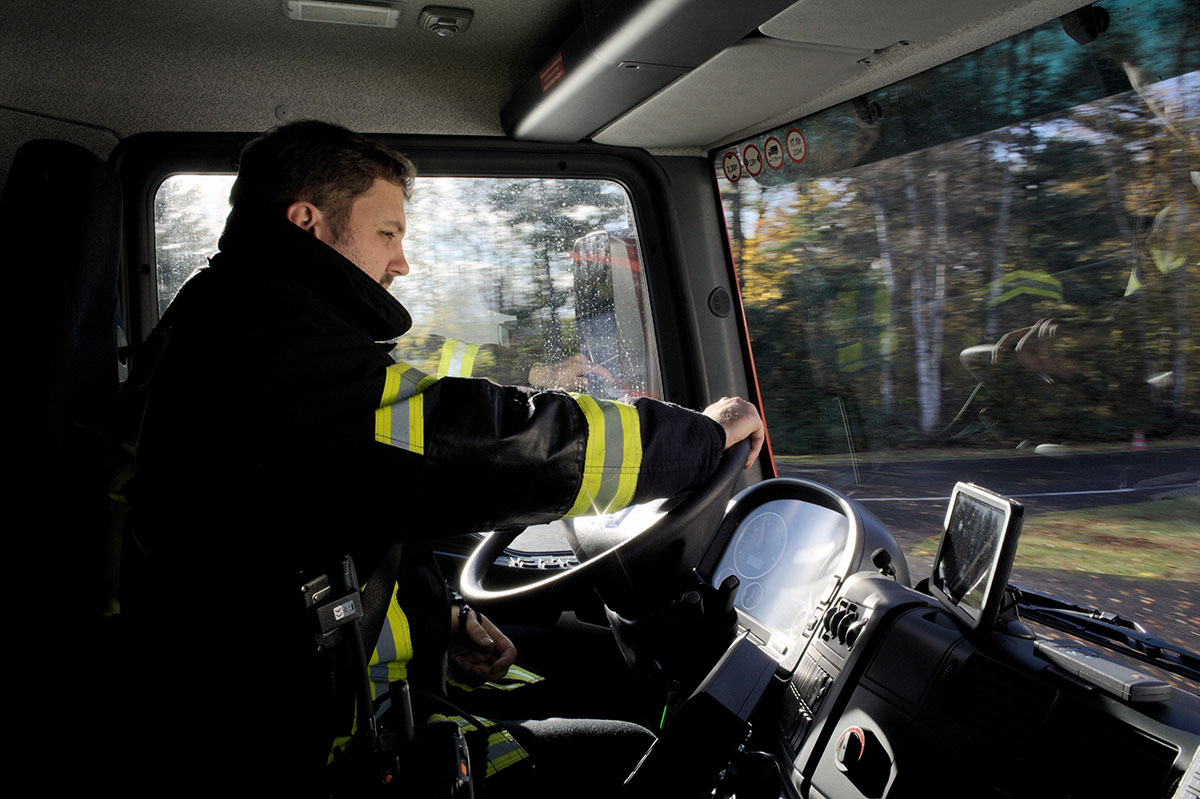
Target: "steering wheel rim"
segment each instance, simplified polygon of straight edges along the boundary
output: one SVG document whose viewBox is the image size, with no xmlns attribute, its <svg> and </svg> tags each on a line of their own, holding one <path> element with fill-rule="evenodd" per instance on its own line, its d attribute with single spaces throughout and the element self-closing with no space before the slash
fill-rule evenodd
<svg viewBox="0 0 1200 799">
<path fill-rule="evenodd" d="M 639 557 L 684 539 L 680 562 L 690 561 L 688 568 L 695 565 L 717 524 L 713 523 L 700 533 L 687 536 L 685 530 L 717 510 L 722 516 L 731 496 L 736 479 L 743 470 L 749 451 L 749 441 L 745 440 L 727 449 L 714 472 L 687 495 L 685 499 L 646 529 L 577 566 L 519 586 L 497 590 L 483 587 L 486 574 L 508 545 L 520 534 L 520 530 L 494 532 L 481 542 L 470 555 L 461 573 L 459 591 L 467 602 L 486 607 L 495 608 L 545 600 L 574 592 L 585 586 L 596 586 L 598 591 L 603 583 L 613 583 L 614 575 L 619 574 L 628 579 L 630 567 Z M 609 597 L 600 592 L 610 606 Z"/>
</svg>

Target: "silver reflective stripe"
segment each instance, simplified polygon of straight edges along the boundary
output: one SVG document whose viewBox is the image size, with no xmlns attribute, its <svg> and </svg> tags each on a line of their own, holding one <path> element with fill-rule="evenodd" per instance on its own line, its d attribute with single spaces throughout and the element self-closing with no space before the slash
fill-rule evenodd
<svg viewBox="0 0 1200 799">
<path fill-rule="evenodd" d="M 398 362 L 386 368 L 384 393 L 380 403 L 380 407 L 408 398 L 422 391 L 435 380 L 417 368 L 402 362 Z"/>
<path fill-rule="evenodd" d="M 508 731 L 498 728 L 495 722 L 481 717 L 480 721 L 489 734 L 488 741 L 488 761 L 485 776 L 489 777 L 502 769 L 528 757 L 528 753 Z M 453 715 L 434 714 L 428 717 L 428 722 L 441 721 L 454 721 L 465 733 L 474 730 L 475 726 L 461 716 Z"/>
<path fill-rule="evenodd" d="M 423 396 L 419 394 L 408 399 L 391 405 L 386 409 L 388 418 L 382 425 L 377 417 L 377 428 L 383 426 L 383 430 L 377 429 L 377 438 L 384 443 L 419 454 L 424 454 L 424 427 L 423 423 L 424 409 Z"/>
<path fill-rule="evenodd" d="M 625 460 L 625 451 L 624 447 L 625 435 L 622 416 L 616 404 L 609 402 L 600 402 L 604 416 L 605 456 L 603 477 L 595 499 L 596 508 L 608 510 L 616 498 L 620 485 L 621 470 Z"/>
<path fill-rule="evenodd" d="M 385 617 L 379 638 L 376 643 L 374 663 L 368 667 L 369 678 L 373 684 L 375 697 L 387 691 L 389 680 L 389 663 L 396 661 L 399 657 L 395 642 L 395 638 L 390 620 Z"/>
<path fill-rule="evenodd" d="M 378 408 L 375 412 L 375 437 L 377 441 L 420 454 L 424 453 L 424 415 L 423 392 L 437 380 L 415 368 L 403 363 L 398 363 L 387 368 L 385 375 L 385 384 Z"/>
<path fill-rule="evenodd" d="M 443 345 L 437 372 L 437 377 L 470 377 L 473 372 L 475 360 L 480 346 L 452 339 L 446 339 Z"/>
<path fill-rule="evenodd" d="M 588 425 L 588 437 L 583 478 L 578 497 L 567 515 L 571 517 L 585 514 L 610 512 L 626 506 L 632 501 L 642 460 L 640 422 L 636 409 L 627 404 L 595 399 L 586 395 L 572 395 L 582 410 Z"/>
</svg>

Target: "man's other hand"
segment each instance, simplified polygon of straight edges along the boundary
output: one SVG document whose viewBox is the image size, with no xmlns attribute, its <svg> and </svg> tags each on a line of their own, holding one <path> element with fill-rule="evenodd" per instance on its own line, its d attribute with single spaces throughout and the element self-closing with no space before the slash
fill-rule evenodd
<svg viewBox="0 0 1200 799">
<path fill-rule="evenodd" d="M 725 431 L 726 449 L 743 440 L 749 438 L 751 444 L 745 468 L 749 469 L 755 461 L 763 445 L 765 434 L 757 408 L 746 400 L 736 397 L 723 397 L 703 410 L 703 414 L 717 421 Z"/>
<path fill-rule="evenodd" d="M 517 653 L 513 642 L 486 617 L 472 610 L 467 613 L 463 629 L 459 629 L 457 623 L 457 607 L 452 607 L 452 637 L 448 652 L 449 666 L 456 677 L 467 684 L 477 685 L 503 677 L 515 661 Z"/>
<path fill-rule="evenodd" d="M 608 370 L 581 354 L 577 354 L 559 361 L 547 363 L 536 362 L 531 366 L 528 376 L 529 385 L 536 388 L 548 388 L 575 391 L 588 391 L 590 375 L 606 383 L 615 383 L 615 378 Z"/>
<path fill-rule="evenodd" d="M 1049 384 L 1059 379 L 1072 377 L 1084 368 L 1089 357 L 1104 340 L 1109 325 L 1102 321 L 1068 320 L 1057 318 L 1042 318 L 1029 327 L 1009 331 L 998 340 L 993 349 L 992 363 L 997 364 L 1012 350 L 1022 365 L 1038 374 Z"/>
</svg>

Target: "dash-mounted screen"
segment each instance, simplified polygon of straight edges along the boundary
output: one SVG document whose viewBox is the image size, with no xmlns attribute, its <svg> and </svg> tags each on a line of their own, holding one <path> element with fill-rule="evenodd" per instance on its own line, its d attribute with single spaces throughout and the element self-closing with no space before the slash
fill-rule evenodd
<svg viewBox="0 0 1200 799">
<path fill-rule="evenodd" d="M 970 484 L 958 483 L 952 494 L 941 539 L 930 579 L 930 591 L 972 631 L 990 631 L 998 616 L 1000 603 L 1008 580 L 1020 530 L 1023 508 L 1019 503 Z"/>
</svg>

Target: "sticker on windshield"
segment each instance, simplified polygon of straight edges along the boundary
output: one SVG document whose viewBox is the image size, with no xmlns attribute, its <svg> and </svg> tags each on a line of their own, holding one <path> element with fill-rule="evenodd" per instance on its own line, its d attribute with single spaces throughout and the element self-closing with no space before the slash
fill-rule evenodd
<svg viewBox="0 0 1200 799">
<path fill-rule="evenodd" d="M 805 137 L 798 129 L 792 128 L 787 132 L 786 141 L 787 151 L 790 158 L 797 163 L 801 163 L 805 158 L 807 149 L 807 145 Z"/>
<path fill-rule="evenodd" d="M 763 164 L 758 146 L 749 143 L 743 150 L 742 159 L 749 174 L 756 179 L 763 169 Z"/>
<path fill-rule="evenodd" d="M 764 147 L 767 165 L 774 170 L 778 170 L 782 167 L 784 159 L 783 148 L 779 140 L 773 136 L 766 138 Z"/>
<path fill-rule="evenodd" d="M 741 163 L 737 155 L 736 151 L 728 151 L 723 158 L 723 168 L 725 177 L 732 183 L 737 183 L 741 176 Z"/>
</svg>

